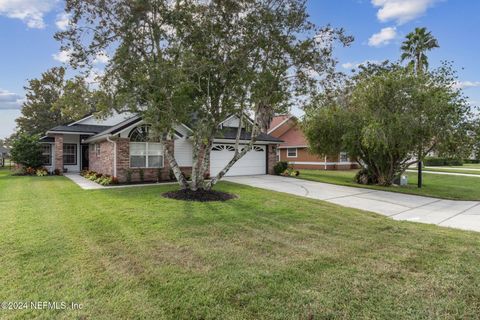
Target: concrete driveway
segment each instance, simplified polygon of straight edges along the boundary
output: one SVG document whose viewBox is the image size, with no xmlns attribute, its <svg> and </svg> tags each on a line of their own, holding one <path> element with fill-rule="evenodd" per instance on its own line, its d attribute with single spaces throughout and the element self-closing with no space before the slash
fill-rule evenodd
<svg viewBox="0 0 480 320">
<path fill-rule="evenodd" d="M 374 212 L 394 219 L 411 221 L 480 232 L 480 201 L 463 201 L 445 200 L 434 198 L 358 188 L 342 186 L 279 176 L 263 175 L 261 176 L 250 176 L 226 177 L 224 180 L 256 187 L 325 201 L 343 206 Z"/>
</svg>

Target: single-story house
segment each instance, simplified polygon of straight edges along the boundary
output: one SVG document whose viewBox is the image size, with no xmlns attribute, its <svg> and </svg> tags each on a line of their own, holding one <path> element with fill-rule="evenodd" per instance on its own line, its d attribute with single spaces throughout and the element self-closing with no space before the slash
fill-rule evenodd
<svg viewBox="0 0 480 320">
<path fill-rule="evenodd" d="M 41 139 L 44 161 L 44 165 L 49 171 L 78 172 L 86 169 L 116 177 L 122 182 L 127 181 L 127 175 L 131 177 L 132 181 L 138 181 L 140 177 L 140 171 L 143 171 L 145 181 L 168 180 L 170 175 L 170 168 L 168 163 L 164 158 L 164 145 L 148 140 L 149 125 L 143 121 L 141 117 L 128 114 L 116 114 L 106 119 L 100 120 L 91 115 L 70 124 L 56 127 L 47 131 L 45 136 Z M 228 172 L 226 176 L 249 175 L 258 175 L 272 173 L 276 160 L 276 150 L 281 140 L 268 134 L 262 133 L 258 138 L 253 149 L 237 162 Z M 237 116 L 230 116 L 222 122 L 218 135 L 215 139 L 212 149 L 209 172 L 212 176 L 217 174 L 233 157 L 235 139 L 240 122 Z M 175 128 L 175 137 L 172 142 L 175 157 L 183 172 L 187 175 L 191 174 L 192 160 L 192 144 L 189 138 L 193 130 L 186 124 L 178 124 Z M 252 136 L 247 130 L 242 129 L 240 144 L 247 144 Z"/>
<path fill-rule="evenodd" d="M 2 146 L 0 146 L 0 166 L 5 166 L 5 161 L 7 158 L 8 160 L 10 156 L 9 154 L 9 150 Z"/>
<path fill-rule="evenodd" d="M 295 169 L 308 169 L 331 170 L 342 170 L 360 168 L 357 162 L 351 160 L 346 152 L 335 155 L 318 156 L 310 152 L 307 140 L 300 126 L 297 118 L 292 115 L 288 114 L 274 117 L 267 132 L 270 135 L 283 141 L 277 150 L 277 161 L 286 161 L 292 165 Z"/>
</svg>

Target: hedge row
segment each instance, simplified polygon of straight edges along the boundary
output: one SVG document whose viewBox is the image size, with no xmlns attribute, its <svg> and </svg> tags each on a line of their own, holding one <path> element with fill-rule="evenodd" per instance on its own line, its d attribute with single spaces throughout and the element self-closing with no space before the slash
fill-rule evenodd
<svg viewBox="0 0 480 320">
<path fill-rule="evenodd" d="M 424 166 L 463 166 L 464 162 L 464 160 L 460 159 L 437 158 L 438 157 L 429 157 L 424 159 Z"/>
</svg>

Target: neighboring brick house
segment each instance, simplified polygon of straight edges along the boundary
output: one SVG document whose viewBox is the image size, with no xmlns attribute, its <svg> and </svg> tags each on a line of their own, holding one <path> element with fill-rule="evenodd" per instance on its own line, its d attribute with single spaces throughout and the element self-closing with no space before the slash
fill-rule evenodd
<svg viewBox="0 0 480 320">
<path fill-rule="evenodd" d="M 359 167 L 357 163 L 350 160 L 347 154 L 343 152 L 337 155 L 320 156 L 313 154 L 309 151 L 308 143 L 300 126 L 296 117 L 292 115 L 279 115 L 274 117 L 267 132 L 270 135 L 283 140 L 277 151 L 277 161 L 288 161 L 294 168 L 299 169 L 339 170 L 355 169 Z"/>
<path fill-rule="evenodd" d="M 120 182 L 126 182 L 129 175 L 134 182 L 140 180 L 140 172 L 143 172 L 145 181 L 169 180 L 170 175 L 170 168 L 168 162 L 164 160 L 164 148 L 170 148 L 182 170 L 187 175 L 191 174 L 192 160 L 192 144 L 189 138 L 192 131 L 186 124 L 180 124 L 176 126 L 174 139 L 167 145 L 149 141 L 149 125 L 144 122 L 141 117 L 124 114 L 117 114 L 103 120 L 90 116 L 65 126 L 58 126 L 49 130 L 41 140 L 45 167 L 51 171 L 58 170 L 62 172 L 76 172 L 87 169 L 117 177 Z M 229 171 L 226 175 L 255 175 L 273 173 L 273 167 L 275 163 L 277 147 L 281 140 L 270 135 L 262 133 L 258 138 L 253 149 L 238 161 Z M 235 116 L 230 116 L 223 122 L 212 148 L 209 172 L 212 175 L 217 174 L 232 159 L 234 152 L 234 145 L 240 120 Z M 240 144 L 247 144 L 252 136 L 246 130 L 242 129 Z"/>
</svg>

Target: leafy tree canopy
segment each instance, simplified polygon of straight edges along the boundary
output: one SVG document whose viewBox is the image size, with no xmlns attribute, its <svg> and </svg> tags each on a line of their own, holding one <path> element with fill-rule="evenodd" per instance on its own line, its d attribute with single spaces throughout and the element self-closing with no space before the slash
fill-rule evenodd
<svg viewBox="0 0 480 320">
<path fill-rule="evenodd" d="M 98 0 L 83 1 L 67 0 L 66 9 L 72 16 L 70 30 L 56 34 L 56 38 L 64 43 L 64 49 L 72 50 L 72 66 L 77 67 L 91 66 L 96 55 L 104 51 L 111 52 L 112 58 L 106 70 L 102 85 L 105 96 L 103 107 L 107 112 L 113 109 L 140 114 L 151 125 L 159 139 L 171 136 L 176 123 L 186 123 L 193 127 L 193 149 L 192 188 L 209 188 L 225 174 L 231 165 L 249 151 L 257 135 L 267 127 L 274 113 L 283 112 L 290 107 L 295 98 L 311 96 L 321 86 L 330 85 L 335 77 L 335 61 L 332 56 L 333 44 L 337 40 L 346 45 L 352 40 L 341 29 L 319 28 L 309 21 L 304 0 L 213 0 L 209 1 L 187 0 L 180 1 L 162 0 L 131 1 L 127 0 L 106 1 Z M 239 115 L 246 124 L 245 113 L 253 117 L 252 140 L 245 148 L 239 147 L 238 138 L 234 158 L 209 184 L 203 184 L 203 178 L 209 164 L 211 146 L 222 121 L 231 114 Z M 167 148 L 166 157 L 182 187 L 188 187 L 180 172 L 173 155 Z"/>
<path fill-rule="evenodd" d="M 84 115 L 93 111 L 94 107 L 91 101 L 92 95 L 84 79 L 80 77 L 76 77 L 72 79 L 65 79 L 65 68 L 61 67 L 55 67 L 43 73 L 39 79 L 31 79 L 25 88 L 26 92 L 26 100 L 23 105 L 22 110 L 22 114 L 16 121 L 19 132 L 32 135 L 39 134 L 43 134 L 49 129 L 53 127 L 77 120 Z"/>
<path fill-rule="evenodd" d="M 356 158 L 368 174 L 370 182 L 390 186 L 396 176 L 406 170 L 408 166 L 415 162 L 413 158 L 418 154 L 422 160 L 430 151 L 460 155 L 468 150 L 471 145 L 468 133 L 471 127 L 471 116 L 468 105 L 460 90 L 455 88 L 456 77 L 449 64 L 444 64 L 434 71 L 416 75 L 408 68 L 386 62 L 382 65 L 368 65 L 362 68 L 334 98 L 316 100 L 308 109 L 304 123 L 306 135 L 312 149 L 319 154 L 326 154 L 347 151 L 351 157 Z"/>
<path fill-rule="evenodd" d="M 41 166 L 42 162 L 41 149 L 38 135 L 21 134 L 12 142 L 11 157 L 14 162 L 23 166 L 28 167 L 36 168 Z"/>
</svg>

